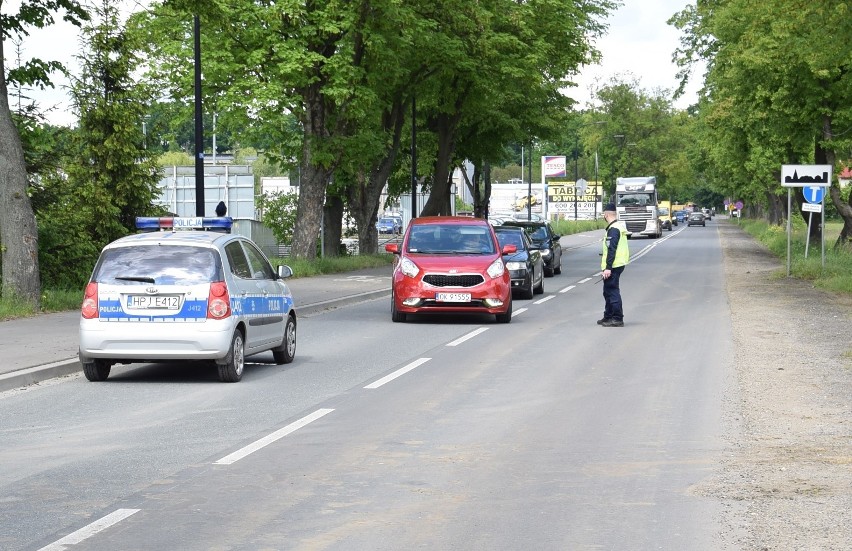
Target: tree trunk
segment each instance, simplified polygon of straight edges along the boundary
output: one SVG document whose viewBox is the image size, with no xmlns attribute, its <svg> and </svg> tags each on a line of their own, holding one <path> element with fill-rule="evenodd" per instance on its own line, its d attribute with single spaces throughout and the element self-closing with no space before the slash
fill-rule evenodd
<svg viewBox="0 0 852 551">
<path fill-rule="evenodd" d="M 2 213 L 0 217 L 0 249 L 2 256 L 2 296 L 8 298 L 14 297 L 30 304 L 37 310 L 40 306 L 41 293 L 38 254 L 38 235 L 35 217 L 27 191 L 28 184 L 24 154 L 18 132 L 12 120 L 8 99 L 8 92 L 5 75 L 3 40 L 0 36 L 0 194 Z"/>
<path fill-rule="evenodd" d="M 473 201 L 473 211 L 474 217 L 481 218 L 483 211 L 479 186 L 480 176 L 480 171 L 478 163 L 474 163 L 473 180 L 468 179 L 467 172 L 464 168 L 464 162 L 460 168 L 460 169 L 465 185 L 471 194 Z"/>
<path fill-rule="evenodd" d="M 323 208 L 325 191 L 329 177 L 328 171 L 311 164 L 309 160 L 310 152 L 306 151 L 303 156 L 303 163 L 300 181 L 296 215 L 291 252 L 291 256 L 297 258 L 312 259 L 316 258 L 317 248 L 317 241 L 320 229 L 322 208 Z"/>
<path fill-rule="evenodd" d="M 326 124 L 327 107 L 318 84 L 303 92 L 305 111 L 300 119 L 304 129 L 302 151 L 302 165 L 296 216 L 291 253 L 292 257 L 310 259 L 316 258 L 317 250 L 317 241 L 320 229 L 322 211 L 325 199 L 325 193 L 333 168 L 320 166 L 313 157 L 313 151 L 324 142 L 328 135 Z"/>
<path fill-rule="evenodd" d="M 838 213 L 844 221 L 843 227 L 834 246 L 835 249 L 848 248 L 852 248 L 852 193 L 850 193 L 849 200 L 844 202 L 838 183 L 837 185 L 832 181 L 828 193 Z M 823 149 L 818 141 L 816 148 L 816 160 L 818 164 L 828 164 L 834 167 L 836 160 L 836 155 L 834 149 Z M 825 116 L 823 122 L 823 139 L 827 140 L 831 140 L 833 136 L 831 124 L 832 120 L 830 116 Z"/>
<path fill-rule="evenodd" d="M 382 192 L 392 171 L 401 146 L 401 135 L 405 117 L 405 106 L 407 102 L 400 97 L 394 103 L 390 111 L 384 114 L 382 123 L 383 131 L 391 133 L 392 138 L 384 157 L 378 161 L 375 166 L 370 168 L 368 178 L 364 178 L 363 174 L 359 174 L 355 185 L 347 187 L 347 202 L 350 212 L 355 219 L 358 229 L 360 254 L 375 254 L 378 250 L 378 237 L 376 228 L 377 214 Z"/>
<path fill-rule="evenodd" d="M 483 201 L 483 218 L 488 218 L 490 211 L 490 198 L 492 189 L 491 176 L 491 167 L 490 162 L 486 162 L 484 169 L 484 186 L 482 203 Z"/>
<path fill-rule="evenodd" d="M 768 220 L 771 225 L 780 225 L 786 218 L 786 194 L 780 196 L 769 190 L 766 191 L 766 196 L 768 204 L 768 212 L 766 213 Z"/>
<path fill-rule="evenodd" d="M 322 224 L 323 238 L 323 253 L 325 257 L 337 257 L 341 255 L 342 235 L 342 223 L 344 211 L 344 202 L 338 195 L 329 195 L 323 208 L 323 220 Z"/>
<path fill-rule="evenodd" d="M 459 119 L 458 115 L 439 114 L 433 121 L 437 135 L 438 147 L 433 173 L 432 186 L 430 190 L 430 195 L 421 213 L 422 216 L 448 215 L 452 213 L 450 206 L 450 188 L 451 162 L 455 147 L 454 139 L 456 127 Z"/>
</svg>

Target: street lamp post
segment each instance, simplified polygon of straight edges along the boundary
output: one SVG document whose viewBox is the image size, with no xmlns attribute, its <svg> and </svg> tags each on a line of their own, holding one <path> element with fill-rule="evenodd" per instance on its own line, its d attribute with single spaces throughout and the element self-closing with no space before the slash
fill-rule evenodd
<svg viewBox="0 0 852 551">
<path fill-rule="evenodd" d="M 611 166 L 612 178 L 613 190 L 615 187 L 616 182 L 615 163 L 615 156 L 614 154 L 611 160 Z M 614 139 L 621 143 L 620 147 L 623 147 L 623 140 L 626 136 L 623 134 L 612 135 Z"/>
</svg>

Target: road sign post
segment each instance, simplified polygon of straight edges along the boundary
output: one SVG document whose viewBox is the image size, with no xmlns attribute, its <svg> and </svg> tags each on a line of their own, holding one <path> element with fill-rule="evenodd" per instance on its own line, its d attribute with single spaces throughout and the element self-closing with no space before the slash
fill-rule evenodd
<svg viewBox="0 0 852 551">
<path fill-rule="evenodd" d="M 808 237 L 810 236 L 814 211 L 822 213 L 822 202 L 824 198 L 826 188 L 821 186 L 803 186 L 803 194 L 807 202 L 802 205 L 802 210 L 809 213 L 808 218 Z M 809 238 L 806 239 L 805 254 L 805 258 L 808 258 L 809 248 Z M 824 219 L 823 221 L 822 231 L 824 231 Z"/>
<path fill-rule="evenodd" d="M 787 276 L 790 277 L 791 265 L 792 201 L 791 188 L 801 187 L 808 204 L 818 205 L 821 216 L 821 234 L 822 268 L 825 264 L 825 244 L 824 233 L 825 229 L 824 208 L 825 189 L 831 185 L 832 179 L 832 165 L 782 165 L 781 176 L 781 185 L 788 188 L 787 229 Z M 809 212 L 808 231 L 806 239 L 805 258 L 808 258 L 808 251 L 812 217 L 814 207 L 807 208 L 803 205 L 802 210 Z"/>
</svg>

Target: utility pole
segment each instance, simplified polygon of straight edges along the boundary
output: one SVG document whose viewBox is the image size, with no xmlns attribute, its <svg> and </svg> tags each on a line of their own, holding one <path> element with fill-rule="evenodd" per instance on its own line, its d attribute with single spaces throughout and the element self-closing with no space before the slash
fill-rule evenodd
<svg viewBox="0 0 852 551">
<path fill-rule="evenodd" d="M 416 140 L 416 99 L 414 95 L 412 97 L 412 114 L 411 149 L 411 219 L 417 218 L 417 163 Z"/>
<path fill-rule="evenodd" d="M 204 160 L 203 137 L 202 103 L 201 88 L 201 50 L 200 27 L 200 17 L 196 14 L 194 18 L 195 96 L 195 180 L 196 202 L 196 217 L 203 217 L 205 213 L 204 182 Z"/>
</svg>

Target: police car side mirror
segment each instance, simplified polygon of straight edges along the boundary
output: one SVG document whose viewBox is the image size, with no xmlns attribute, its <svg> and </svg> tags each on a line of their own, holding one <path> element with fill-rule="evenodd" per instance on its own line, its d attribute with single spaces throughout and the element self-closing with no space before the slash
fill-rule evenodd
<svg viewBox="0 0 852 551">
<path fill-rule="evenodd" d="M 287 265 L 281 265 L 277 266 L 277 274 L 280 279 L 285 279 L 291 277 L 293 274 L 293 270 Z"/>
</svg>

